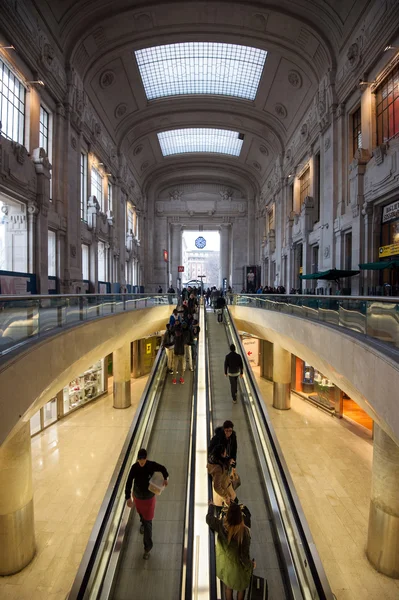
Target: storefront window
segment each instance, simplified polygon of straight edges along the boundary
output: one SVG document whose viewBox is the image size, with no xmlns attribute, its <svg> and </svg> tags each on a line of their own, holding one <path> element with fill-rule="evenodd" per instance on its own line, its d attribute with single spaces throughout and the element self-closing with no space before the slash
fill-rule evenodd
<svg viewBox="0 0 399 600">
<path fill-rule="evenodd" d="M 104 375 L 103 360 L 100 360 L 88 370 L 70 382 L 70 384 L 63 389 L 63 397 L 64 415 L 90 400 L 95 398 L 104 392 Z"/>
<path fill-rule="evenodd" d="M 32 436 L 40 431 L 41 431 L 41 426 L 40 409 L 30 420 L 30 432 Z"/>
<path fill-rule="evenodd" d="M 41 409 L 43 412 L 43 426 L 45 427 L 53 423 L 57 420 L 57 399 L 58 398 L 54 397 Z"/>
</svg>

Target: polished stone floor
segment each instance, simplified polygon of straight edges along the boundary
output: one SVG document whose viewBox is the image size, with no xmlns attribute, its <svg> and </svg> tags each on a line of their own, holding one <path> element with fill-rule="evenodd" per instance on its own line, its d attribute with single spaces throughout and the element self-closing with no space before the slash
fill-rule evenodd
<svg viewBox="0 0 399 600">
<path fill-rule="evenodd" d="M 142 378 L 132 382 L 133 405 L 130 409 L 118 411 L 112 408 L 112 395 L 105 396 L 81 409 L 33 438 L 32 449 L 37 547 L 36 557 L 28 567 L 14 576 L 0 578 L 0 600 L 65 600 L 79 564 L 109 480 L 146 381 Z M 293 394 L 291 411 L 278 411 L 272 408 L 272 386 L 268 381 L 257 378 L 302 505 L 332 588 L 338 600 L 397 600 L 399 596 L 399 580 L 394 581 L 378 573 L 370 567 L 364 552 L 367 529 L 372 457 L 372 443 L 369 435 L 359 428 L 333 418 Z"/>
<path fill-rule="evenodd" d="M 112 405 L 112 379 L 110 380 L 109 393 L 83 407 L 32 438 L 32 454 L 35 524 L 37 551 L 34 560 L 18 574 L 8 577 L 0 577 L 0 600 L 65 600 L 74 579 L 111 476 L 146 383 L 147 377 L 131 381 L 132 406 L 123 410 L 115 410 Z"/>
<path fill-rule="evenodd" d="M 365 555 L 365 547 L 367 534 L 373 448 L 369 433 L 362 428 L 329 415 L 293 394 L 291 398 L 291 411 L 279 411 L 272 407 L 273 384 L 259 377 L 259 369 L 255 368 L 255 374 L 279 442 L 332 589 L 338 600 L 399 600 L 399 580 L 393 580 L 376 572 L 370 565 Z"/>
</svg>

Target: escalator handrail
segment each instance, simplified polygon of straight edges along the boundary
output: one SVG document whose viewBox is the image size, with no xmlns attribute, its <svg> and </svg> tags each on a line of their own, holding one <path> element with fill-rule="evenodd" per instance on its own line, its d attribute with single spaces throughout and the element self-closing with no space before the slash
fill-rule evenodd
<svg viewBox="0 0 399 600">
<path fill-rule="evenodd" d="M 286 463 L 269 416 L 263 402 L 259 401 L 262 396 L 257 383 L 245 351 L 243 351 L 243 347 L 235 324 L 227 308 L 228 313 L 231 326 L 235 336 L 235 342 L 240 349 L 250 383 L 267 432 L 270 444 L 279 470 L 279 474 L 283 483 L 300 536 L 313 578 L 317 589 L 321 599 L 329 600 L 333 598 L 332 592 L 314 542 L 302 508 Z"/>
<path fill-rule="evenodd" d="M 204 334 L 205 338 L 205 342 L 204 346 L 205 350 L 205 363 L 206 367 L 205 371 L 206 383 L 206 401 L 208 409 L 207 412 L 207 432 L 208 440 L 211 440 L 211 421 L 210 417 L 212 408 L 212 404 L 210 368 L 208 345 L 208 328 L 206 316 L 206 309 L 204 305 L 205 316 L 204 320 L 205 328 Z M 209 528 L 209 574 L 210 596 L 210 600 L 216 600 L 217 596 L 216 579 L 216 561 L 215 538 L 215 532 Z M 212 481 L 210 477 L 208 479 L 208 492 L 209 498 L 212 498 L 213 493 L 212 486 Z"/>
<path fill-rule="evenodd" d="M 163 348 L 161 346 L 158 352 L 151 372 L 147 382 L 125 441 L 119 456 L 102 503 L 96 520 L 92 529 L 86 549 L 82 559 L 76 576 L 68 597 L 69 600 L 83 600 L 90 577 L 101 545 L 101 541 L 117 497 L 122 478 L 126 468 L 130 453 L 149 393 L 152 386 L 163 356 Z"/>
</svg>

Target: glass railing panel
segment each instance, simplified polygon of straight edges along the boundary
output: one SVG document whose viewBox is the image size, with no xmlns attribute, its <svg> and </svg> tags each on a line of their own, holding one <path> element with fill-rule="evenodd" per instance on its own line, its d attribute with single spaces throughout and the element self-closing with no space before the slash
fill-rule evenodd
<svg viewBox="0 0 399 600">
<path fill-rule="evenodd" d="M 339 324 L 344 327 L 363 334 L 367 334 L 367 315 L 366 317 L 367 307 L 366 302 L 356 299 L 345 299 L 340 300 L 339 313 Z"/>
<path fill-rule="evenodd" d="M 24 298 L 20 300 L 17 299 L 9 301 L 0 301 L 0 353 L 18 344 L 38 335 L 39 331 L 39 304 L 38 300 Z"/>
<path fill-rule="evenodd" d="M 397 348 L 399 347 L 399 304 L 396 302 L 382 301 L 367 301 L 366 319 L 367 323 L 366 328 L 368 335 Z"/>
<path fill-rule="evenodd" d="M 330 324 L 334 325 L 339 326 L 339 299 L 325 298 L 319 297 L 318 303 L 319 301 L 318 317 L 319 321 Z"/>
<path fill-rule="evenodd" d="M 86 312 L 86 318 L 87 320 L 96 318 L 100 316 L 101 316 L 101 307 L 98 302 L 99 297 L 96 295 L 87 295 Z"/>
<path fill-rule="evenodd" d="M 65 321 L 66 325 L 70 325 L 82 321 L 86 319 L 86 301 L 84 297 L 80 296 L 71 296 L 67 298 L 66 314 Z"/>
<path fill-rule="evenodd" d="M 67 298 L 60 296 L 41 298 L 39 301 L 39 330 L 41 334 L 63 326 L 65 323 L 65 313 L 67 301 Z"/>
</svg>

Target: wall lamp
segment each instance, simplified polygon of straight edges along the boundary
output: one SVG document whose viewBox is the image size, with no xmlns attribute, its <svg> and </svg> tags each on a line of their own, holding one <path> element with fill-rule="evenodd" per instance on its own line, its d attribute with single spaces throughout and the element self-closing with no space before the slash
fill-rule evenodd
<svg viewBox="0 0 399 600">
<path fill-rule="evenodd" d="M 375 84 L 375 81 L 366 81 L 362 79 L 361 80 L 360 78 L 359 83 L 360 86 L 365 85 L 371 85 Z"/>
<path fill-rule="evenodd" d="M 15 50 L 15 47 L 12 45 L 0 45 L 0 49 L 11 49 Z"/>
<path fill-rule="evenodd" d="M 27 81 L 24 83 L 31 84 L 37 84 L 43 86 L 45 86 L 45 83 L 41 80 L 33 80 L 31 81 Z"/>
<path fill-rule="evenodd" d="M 326 228 L 327 230 L 329 227 L 329 223 L 326 223 L 322 225 L 321 228 L 322 229 Z"/>
<path fill-rule="evenodd" d="M 384 48 L 384 52 L 386 52 L 390 50 L 399 50 L 399 47 L 397 46 L 388 45 Z"/>
<path fill-rule="evenodd" d="M 105 175 L 108 177 L 112 177 L 113 176 L 112 173 L 106 173 Z"/>
</svg>

